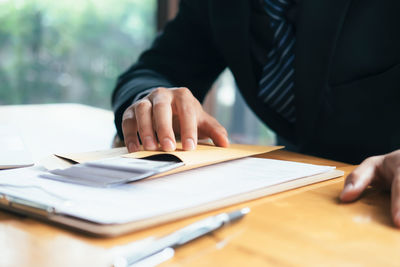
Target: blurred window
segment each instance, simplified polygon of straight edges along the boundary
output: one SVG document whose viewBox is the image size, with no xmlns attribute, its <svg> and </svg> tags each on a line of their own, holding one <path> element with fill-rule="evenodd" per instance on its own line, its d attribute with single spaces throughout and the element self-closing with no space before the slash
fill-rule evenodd
<svg viewBox="0 0 400 267">
<path fill-rule="evenodd" d="M 142 51 L 149 46 L 156 33 L 156 0 L 71 0 L 65 1 L 43 0 L 0 0 L 0 104 L 54 103 L 61 102 L 76 102 L 110 109 L 110 97 L 118 75 L 134 62 Z"/>
<path fill-rule="evenodd" d="M 276 143 L 276 138 L 275 133 L 271 130 L 262 122 L 256 116 L 250 108 L 249 108 L 238 90 L 232 74 L 229 70 L 225 70 L 220 76 L 207 96 L 203 104 L 205 110 L 217 119 L 227 130 L 232 143 L 252 144 L 263 145 L 272 145 Z"/>
</svg>

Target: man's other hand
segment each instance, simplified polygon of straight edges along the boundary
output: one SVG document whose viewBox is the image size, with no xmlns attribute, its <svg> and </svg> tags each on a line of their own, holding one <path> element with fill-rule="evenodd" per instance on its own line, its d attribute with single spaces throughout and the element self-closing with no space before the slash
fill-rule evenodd
<svg viewBox="0 0 400 267">
<path fill-rule="evenodd" d="M 181 139 L 184 150 L 192 150 L 196 148 L 198 139 L 211 138 L 216 145 L 224 147 L 228 146 L 229 142 L 227 136 L 227 131 L 217 121 L 217 120 L 205 112 L 198 100 L 194 97 L 189 89 L 185 88 L 158 88 L 153 90 L 150 94 L 134 103 L 125 110 L 122 120 L 122 127 L 125 143 L 129 152 L 134 152 L 140 150 L 138 135 L 139 135 L 145 150 L 157 150 L 160 144 L 163 151 L 172 151 L 176 149 L 176 144 L 175 133 L 180 134 Z"/>
<path fill-rule="evenodd" d="M 341 201 L 346 202 L 355 201 L 367 187 L 372 184 L 377 184 L 391 190 L 391 211 L 394 224 L 398 227 L 400 227 L 400 150 L 384 155 L 371 157 L 363 161 L 346 179 L 344 188 L 340 196 Z"/>
</svg>

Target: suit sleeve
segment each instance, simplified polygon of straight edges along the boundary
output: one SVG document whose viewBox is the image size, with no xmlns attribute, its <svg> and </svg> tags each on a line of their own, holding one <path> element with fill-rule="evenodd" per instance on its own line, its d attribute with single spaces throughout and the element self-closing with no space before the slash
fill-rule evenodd
<svg viewBox="0 0 400 267">
<path fill-rule="evenodd" d="M 135 96 L 148 89 L 158 87 L 188 87 L 196 98 L 201 102 L 214 81 L 226 66 L 226 64 L 222 56 L 219 52 L 212 37 L 212 31 L 209 23 L 208 8 L 208 1 L 202 0 L 181 0 L 179 11 L 175 19 L 168 23 L 163 32 L 156 38 L 151 47 L 140 56 L 137 62 L 118 78 L 116 87 L 112 96 L 112 104 L 115 117 L 115 123 L 119 137 L 123 140 L 121 124 L 122 120 L 122 115 L 126 108 L 130 106 Z"/>
</svg>

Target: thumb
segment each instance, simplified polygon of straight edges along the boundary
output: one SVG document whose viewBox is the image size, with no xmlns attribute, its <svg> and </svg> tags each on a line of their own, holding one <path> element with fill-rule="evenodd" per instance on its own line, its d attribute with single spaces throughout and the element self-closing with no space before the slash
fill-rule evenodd
<svg viewBox="0 0 400 267">
<path fill-rule="evenodd" d="M 400 171 L 396 171 L 392 184 L 391 191 L 391 208 L 392 216 L 394 224 L 398 227 L 400 227 Z"/>
<path fill-rule="evenodd" d="M 199 137 L 202 138 L 208 137 L 211 138 L 215 145 L 222 147 L 227 147 L 229 146 L 229 142 L 226 129 L 217 122 L 217 120 L 210 116 L 211 115 L 206 114 L 206 117 L 201 124 L 200 122 L 198 126 L 199 133 Z"/>
<path fill-rule="evenodd" d="M 371 157 L 365 160 L 351 173 L 347 176 L 344 187 L 340 195 L 340 200 L 344 202 L 348 202 L 353 201 L 358 198 L 365 189 L 370 185 L 373 180 L 378 178 L 377 175 L 377 170 L 378 166 L 382 164 L 383 160 L 383 156 L 374 156 L 376 157 Z"/>
</svg>

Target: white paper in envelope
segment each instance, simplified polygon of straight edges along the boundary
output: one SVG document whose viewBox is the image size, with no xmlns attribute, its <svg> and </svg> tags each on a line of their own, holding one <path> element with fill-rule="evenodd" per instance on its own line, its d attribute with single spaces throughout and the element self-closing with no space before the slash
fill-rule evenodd
<svg viewBox="0 0 400 267">
<path fill-rule="evenodd" d="M 118 157 L 105 159 L 88 162 L 81 164 L 77 164 L 65 169 L 57 169 L 49 171 L 49 173 L 44 174 L 40 177 L 66 182 L 99 187 L 107 187 L 139 180 L 185 165 L 174 157 L 164 161 L 144 159 L 141 159 Z"/>
</svg>

